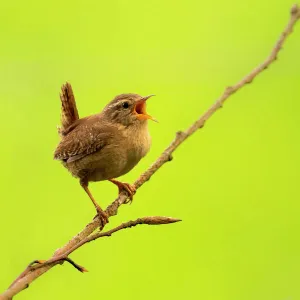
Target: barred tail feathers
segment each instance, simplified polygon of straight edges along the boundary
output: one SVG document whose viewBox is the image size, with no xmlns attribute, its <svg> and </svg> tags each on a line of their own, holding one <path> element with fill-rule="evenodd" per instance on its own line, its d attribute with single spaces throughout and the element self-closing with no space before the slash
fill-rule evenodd
<svg viewBox="0 0 300 300">
<path fill-rule="evenodd" d="M 61 88 L 60 98 L 61 100 L 61 127 L 57 129 L 59 133 L 62 137 L 64 135 L 64 131 L 76 121 L 79 119 L 79 116 L 73 91 L 70 83 L 66 82 Z"/>
</svg>

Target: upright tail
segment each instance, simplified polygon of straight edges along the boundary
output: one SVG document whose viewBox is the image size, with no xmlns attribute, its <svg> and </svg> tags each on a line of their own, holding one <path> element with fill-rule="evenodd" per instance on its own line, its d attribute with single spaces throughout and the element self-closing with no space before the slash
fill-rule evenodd
<svg viewBox="0 0 300 300">
<path fill-rule="evenodd" d="M 61 127 L 58 128 L 58 133 L 62 136 L 66 135 L 64 133 L 68 127 L 72 125 L 73 123 L 79 119 L 79 116 L 73 91 L 70 83 L 66 82 L 66 83 L 62 85 L 61 90 L 60 96 L 61 102 Z"/>
</svg>

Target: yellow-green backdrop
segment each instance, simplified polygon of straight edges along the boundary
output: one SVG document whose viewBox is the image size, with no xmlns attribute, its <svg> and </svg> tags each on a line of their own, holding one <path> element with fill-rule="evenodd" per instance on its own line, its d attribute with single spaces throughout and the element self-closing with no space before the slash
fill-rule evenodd
<svg viewBox="0 0 300 300">
<path fill-rule="evenodd" d="M 287 21 L 293 0 L 161 1 L 2 1 L 0 7 L 1 46 L 0 51 L 1 142 L 0 153 L 1 166 L 0 213 L 1 253 L 0 290 L 4 290 L 31 260 L 47 258 L 87 224 L 94 215 L 93 207 L 75 179 L 51 157 L 58 141 L 56 126 L 59 122 L 60 105 L 58 96 L 61 84 L 68 80 L 73 86 L 81 116 L 97 112 L 117 94 L 127 92 L 158 95 L 149 102 L 149 112 L 161 122 L 150 124 L 153 146 L 148 156 L 122 180 L 131 182 L 150 165 L 173 138 L 176 131 L 187 127 L 214 102 L 226 86 L 236 82 L 267 56 Z M 82 275 L 69 265 L 59 266 L 47 273 L 19 295 L 16 299 L 133 299 L 285 300 L 300 299 L 299 185 L 300 149 L 299 135 L 300 29 L 299 25 L 280 54 L 279 60 L 251 84 L 230 99 L 221 110 L 174 154 L 174 160 L 166 165 L 138 192 L 132 205 L 121 207 L 118 216 L 111 220 L 110 227 L 141 216 L 164 215 L 182 218 L 183 222 L 173 225 L 156 227 L 142 226 L 117 233 L 111 238 L 99 240 L 82 248 L 70 256 L 90 272 Z M 90 185 L 94 195 L 104 207 L 116 197 L 116 188 L 109 183 L 101 182 Z"/>
</svg>

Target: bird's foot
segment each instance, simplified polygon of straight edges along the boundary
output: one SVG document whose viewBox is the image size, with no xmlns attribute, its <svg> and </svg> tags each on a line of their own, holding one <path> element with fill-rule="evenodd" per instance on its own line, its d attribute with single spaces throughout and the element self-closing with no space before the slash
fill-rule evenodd
<svg viewBox="0 0 300 300">
<path fill-rule="evenodd" d="M 101 231 L 108 222 L 109 224 L 108 214 L 105 212 L 99 207 L 100 208 L 95 209 L 97 210 L 97 214 L 100 222 L 100 229 Z"/>
<path fill-rule="evenodd" d="M 129 195 L 129 200 L 126 201 L 125 204 L 130 203 L 133 201 L 133 196 L 136 192 L 136 190 L 135 186 L 128 183 L 124 183 L 116 180 L 114 179 L 109 180 L 116 185 L 117 185 L 119 190 L 119 194 L 125 190 Z"/>
<path fill-rule="evenodd" d="M 135 186 L 128 183 L 122 183 L 121 182 L 122 186 L 123 187 L 119 188 L 119 193 L 123 191 L 124 190 L 126 190 L 129 194 L 129 199 L 126 200 L 125 204 L 131 203 L 133 200 L 133 196 L 136 192 L 136 190 Z"/>
</svg>

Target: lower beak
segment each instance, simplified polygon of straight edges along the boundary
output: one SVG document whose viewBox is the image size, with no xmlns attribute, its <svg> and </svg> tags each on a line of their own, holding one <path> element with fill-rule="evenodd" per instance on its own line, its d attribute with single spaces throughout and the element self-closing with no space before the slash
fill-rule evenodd
<svg viewBox="0 0 300 300">
<path fill-rule="evenodd" d="M 138 101 L 137 102 L 135 106 L 135 112 L 140 120 L 145 120 L 149 119 L 153 121 L 158 122 L 157 120 L 148 114 L 147 115 L 146 108 L 146 101 L 153 96 L 156 96 L 154 95 L 149 95 L 144 97 L 143 97 Z"/>
</svg>

